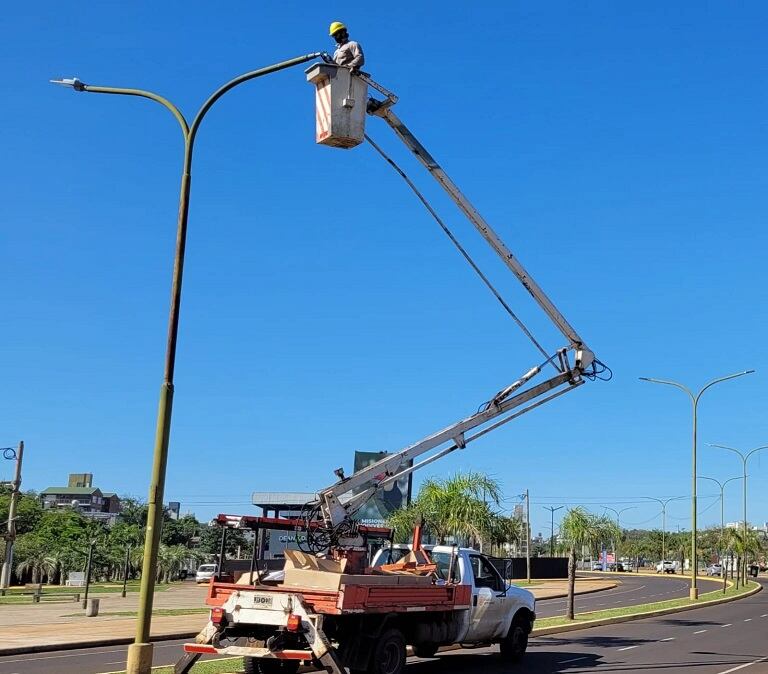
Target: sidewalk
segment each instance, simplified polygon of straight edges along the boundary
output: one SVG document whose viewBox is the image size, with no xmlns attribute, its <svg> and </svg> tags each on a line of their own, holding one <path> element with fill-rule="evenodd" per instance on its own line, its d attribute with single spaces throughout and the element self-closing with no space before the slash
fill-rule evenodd
<svg viewBox="0 0 768 674">
<path fill-rule="evenodd" d="M 0 655 L 6 655 L 132 643 L 135 631 L 135 617 L 102 615 L 119 611 L 136 611 L 138 606 L 138 593 L 131 593 L 124 599 L 119 595 L 95 594 L 100 600 L 100 616 L 86 619 L 80 604 L 72 602 L 46 604 L 0 605 Z M 172 616 L 152 616 L 152 639 L 187 638 L 196 635 L 208 621 L 205 612 L 190 615 Z M 203 608 L 207 587 L 186 583 L 155 594 L 154 609 Z M 567 595 L 567 580 L 542 580 L 529 588 L 537 600 L 561 597 Z M 613 579 L 590 579 L 577 579 L 576 593 L 581 594 L 614 588 L 618 583 Z M 527 584 L 523 581 L 516 583 L 525 588 Z"/>
</svg>

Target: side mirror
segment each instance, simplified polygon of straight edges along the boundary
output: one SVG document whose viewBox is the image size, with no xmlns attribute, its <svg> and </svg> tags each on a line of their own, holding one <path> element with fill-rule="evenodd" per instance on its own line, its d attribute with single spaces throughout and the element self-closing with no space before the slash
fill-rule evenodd
<svg viewBox="0 0 768 674">
<path fill-rule="evenodd" d="M 488 603 L 493 599 L 494 595 L 493 591 L 487 587 L 480 587 L 478 590 L 478 604 L 483 603 Z"/>
</svg>

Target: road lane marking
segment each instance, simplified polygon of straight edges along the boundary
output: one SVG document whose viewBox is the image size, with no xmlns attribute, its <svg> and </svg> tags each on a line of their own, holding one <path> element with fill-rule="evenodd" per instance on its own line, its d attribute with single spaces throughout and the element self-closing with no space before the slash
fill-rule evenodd
<svg viewBox="0 0 768 674">
<path fill-rule="evenodd" d="M 744 619 L 744 622 L 747 622 L 752 621 L 752 618 L 747 618 L 749 619 Z"/>
<path fill-rule="evenodd" d="M 762 618 L 767 617 L 768 617 L 768 614 L 762 614 L 760 617 Z"/>
<path fill-rule="evenodd" d="M 694 632 L 694 634 L 699 634 L 704 633 L 708 630 L 704 629 L 703 630 L 699 630 Z"/>
<path fill-rule="evenodd" d="M 563 660 L 557 662 L 557 664 L 564 664 L 578 661 L 583 660 L 588 658 L 590 656 L 583 656 L 579 657 Z"/>
<path fill-rule="evenodd" d="M 734 672 L 768 660 L 768 656 L 763 657 L 751 662 L 736 666 L 727 670 L 717 673 L 720 674 L 730 674 Z"/>
<path fill-rule="evenodd" d="M 719 627 L 723 628 L 726 628 L 732 626 L 732 624 L 730 623 L 726 624 L 724 624 Z"/>
<path fill-rule="evenodd" d="M 666 642 L 673 641 L 677 638 L 673 637 L 670 637 L 659 640 L 662 642 Z"/>
<path fill-rule="evenodd" d="M 634 649 L 638 647 L 637 645 L 632 645 L 634 646 L 630 646 L 617 649 L 620 651 L 624 651 Z"/>
</svg>

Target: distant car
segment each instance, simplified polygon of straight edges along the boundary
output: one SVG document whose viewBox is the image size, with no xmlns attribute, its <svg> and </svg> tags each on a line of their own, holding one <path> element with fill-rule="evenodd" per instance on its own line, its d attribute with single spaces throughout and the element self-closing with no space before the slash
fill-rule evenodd
<svg viewBox="0 0 768 674">
<path fill-rule="evenodd" d="M 217 573 L 218 567 L 216 564 L 203 564 L 198 567 L 196 572 L 195 579 L 197 583 L 205 583 L 209 582 L 212 577 Z"/>
<path fill-rule="evenodd" d="M 673 574 L 676 573 L 677 563 L 673 561 L 663 560 L 656 564 L 656 573 L 669 573 Z"/>
<path fill-rule="evenodd" d="M 622 563 L 618 561 L 618 565 L 617 563 L 610 563 L 608 566 L 608 570 L 611 571 L 616 571 L 623 572 L 625 569 Z"/>
<path fill-rule="evenodd" d="M 602 562 L 596 561 L 592 563 L 592 570 L 595 571 L 601 571 L 603 570 L 603 566 Z"/>
<path fill-rule="evenodd" d="M 712 564 L 706 568 L 705 572 L 707 576 L 722 576 L 722 564 Z"/>
</svg>

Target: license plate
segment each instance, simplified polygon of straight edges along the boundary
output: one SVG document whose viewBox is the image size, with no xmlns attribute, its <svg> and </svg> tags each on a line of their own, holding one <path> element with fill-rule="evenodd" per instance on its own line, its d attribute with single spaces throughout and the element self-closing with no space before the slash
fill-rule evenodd
<svg viewBox="0 0 768 674">
<path fill-rule="evenodd" d="M 273 602 L 274 597 L 270 595 L 264 595 L 256 594 L 252 596 L 253 608 L 272 608 Z"/>
</svg>

